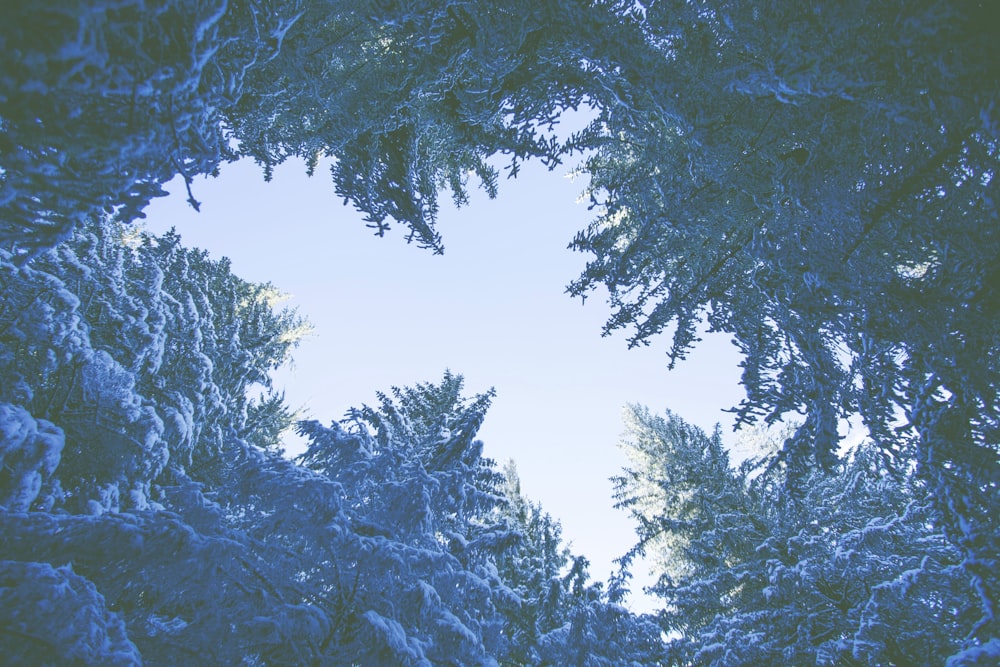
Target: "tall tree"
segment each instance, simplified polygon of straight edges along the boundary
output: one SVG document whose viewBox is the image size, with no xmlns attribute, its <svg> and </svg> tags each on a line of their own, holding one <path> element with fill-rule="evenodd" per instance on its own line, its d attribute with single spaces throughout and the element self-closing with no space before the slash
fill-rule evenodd
<svg viewBox="0 0 1000 667">
<path fill-rule="evenodd" d="M 258 644 L 279 643 L 282 637 L 261 636 L 251 621 L 270 617 L 304 641 L 316 633 L 315 611 L 294 606 L 296 588 L 246 541 L 207 493 L 218 493 L 242 473 L 277 468 L 293 479 L 285 468 L 237 438 L 252 416 L 263 434 L 287 425 L 287 410 L 255 411 L 254 392 L 270 384 L 269 371 L 284 361 L 301 333 L 301 320 L 290 310 L 276 310 L 270 286 L 250 284 L 231 275 L 228 263 L 182 247 L 175 233 L 162 238 L 125 236 L 118 224 L 106 223 L 78 229 L 58 248 L 41 253 L 30 263 L 16 262 L 16 253 L 0 253 L 0 378 L 0 452 L 4 467 L 0 479 L 0 558 L 4 656 L 14 664 L 64 663 L 97 664 L 180 663 L 232 664 Z M 47 616 L 31 610 L 51 605 Z"/>
<path fill-rule="evenodd" d="M 498 573 L 520 600 L 520 604 L 509 613 L 506 633 L 510 647 L 509 663 L 521 665 L 535 664 L 541 659 L 538 652 L 540 638 L 549 632 L 562 626 L 567 620 L 569 596 L 565 594 L 568 589 L 564 577 L 573 558 L 561 535 L 561 525 L 538 505 L 524 497 L 515 463 L 510 460 L 504 470 L 504 495 L 507 503 L 499 510 L 503 517 L 518 533 L 518 541 L 497 558 Z"/>
<path fill-rule="evenodd" d="M 336 541 L 331 564 L 321 570 L 322 559 L 308 557 L 301 566 L 317 572 L 315 585 L 330 592 L 337 621 L 333 642 L 340 662 L 370 664 L 495 664 L 501 628 L 496 608 L 516 603 L 514 596 L 498 579 L 491 555 L 514 538 L 506 526 L 492 520 L 494 508 L 501 502 L 499 477 L 490 460 L 481 457 L 483 443 L 474 438 L 492 398 L 492 392 L 467 400 L 461 395 L 462 377 L 447 372 L 440 384 L 422 384 L 381 395 L 378 409 L 366 406 L 351 412 L 343 427 L 336 423 L 326 428 L 315 422 L 301 422 L 299 431 L 310 439 L 310 445 L 299 461 L 341 487 L 341 510 L 349 521 L 349 531 Z M 267 523 L 253 528 L 266 532 Z"/>
<path fill-rule="evenodd" d="M 982 601 L 982 622 L 969 630 L 969 647 L 1000 646 L 1000 532 L 997 528 L 1000 343 L 996 322 L 1000 312 L 997 209 L 998 115 L 996 12 L 978 2 L 873 3 L 861 1 L 821 7 L 776 0 L 772 2 L 642 2 L 644 44 L 620 50 L 605 74 L 608 92 L 594 91 L 603 111 L 594 126 L 597 150 L 584 162 L 598 219 L 574 241 L 574 247 L 593 255 L 583 276 L 570 289 L 579 296 L 606 284 L 615 311 L 606 329 L 631 328 L 633 344 L 644 344 L 661 331 L 672 330 L 671 364 L 694 345 L 700 323 L 731 335 L 743 353 L 743 383 L 747 394 L 737 413 L 740 423 L 804 414 L 800 428 L 783 446 L 794 483 L 812 461 L 828 469 L 837 465 L 838 419 L 858 413 L 880 447 L 916 461 L 929 483 L 948 538 L 966 552 L 966 566 Z"/>
<path fill-rule="evenodd" d="M 622 560 L 623 568 L 634 567 L 637 556 L 646 555 L 659 579 L 649 590 L 663 601 L 658 620 L 668 637 L 669 664 L 690 665 L 777 664 L 800 665 L 832 664 L 865 665 L 891 664 L 938 665 L 962 647 L 963 638 L 975 621 L 977 601 L 964 582 L 961 552 L 942 537 L 925 485 L 911 473 L 887 468 L 885 457 L 871 442 L 861 445 L 830 474 L 815 470 L 801 480 L 802 495 L 796 498 L 781 492 L 789 469 L 772 453 L 733 470 L 716 432 L 711 438 L 674 415 L 656 416 L 634 405 L 627 410 L 627 437 L 622 443 L 631 464 L 615 481 L 617 502 L 636 520 L 639 541 Z"/>
<path fill-rule="evenodd" d="M 255 417 L 259 430 L 269 428 L 261 408 L 268 399 L 253 395 L 270 387 L 270 372 L 285 361 L 309 326 L 291 309 L 277 310 L 273 286 L 248 283 L 232 275 L 228 260 L 214 261 L 205 252 L 182 248 L 178 235 L 125 237 L 120 224 L 106 223 L 77 229 L 69 241 L 22 266 L 5 253 L 0 257 L 2 312 L 0 316 L 0 375 L 3 379 L 0 400 L 23 407 L 32 417 L 54 423 L 67 434 L 56 483 L 70 505 L 81 508 L 92 502 L 103 508 L 145 507 L 157 478 L 171 467 L 209 482 L 213 467 L 220 465 L 219 450 L 232 433 L 246 431 L 250 417 Z M 292 425 L 272 405 L 269 425 L 278 429 Z"/>
</svg>

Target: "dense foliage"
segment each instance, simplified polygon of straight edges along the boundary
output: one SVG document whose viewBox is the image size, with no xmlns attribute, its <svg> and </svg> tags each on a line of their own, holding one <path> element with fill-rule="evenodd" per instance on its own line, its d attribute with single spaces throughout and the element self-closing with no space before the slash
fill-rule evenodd
<svg viewBox="0 0 1000 667">
<path fill-rule="evenodd" d="M 803 662 L 988 664 L 1000 657 L 1000 397 L 998 166 L 1000 51 L 997 14 L 988 2 L 937 0 L 839 3 L 568 0 L 553 2 L 206 0 L 49 1 L 6 5 L 0 28 L 0 463 L 0 641 L 21 662 L 308 663 L 606 664 Z M 463 399 L 459 376 L 385 395 L 379 407 L 354 410 L 342 425 L 299 424 L 312 447 L 298 464 L 280 458 L 280 435 L 295 419 L 268 379 L 306 329 L 295 313 L 276 309 L 277 291 L 233 277 L 227 263 L 183 247 L 175 234 L 153 239 L 125 228 L 175 175 L 191 180 L 242 157 L 271 168 L 290 157 L 331 160 L 333 186 L 381 235 L 397 220 L 420 246 L 443 250 L 434 222 L 443 190 L 462 204 L 470 176 L 494 195 L 503 159 L 511 176 L 525 158 L 553 164 L 580 150 L 596 219 L 571 245 L 593 257 L 569 292 L 583 297 L 606 286 L 613 312 L 606 330 L 629 328 L 635 345 L 672 333 L 671 363 L 683 358 L 703 325 L 730 334 L 744 355 L 739 424 L 802 419 L 759 466 L 732 470 L 719 443 L 677 421 L 631 412 L 633 466 L 619 481 L 619 500 L 638 520 L 640 542 L 622 565 L 644 553 L 658 557 L 666 655 L 656 628 L 618 605 L 627 576 L 606 591 L 585 581 L 585 560 L 564 553 L 556 524 L 483 458 L 474 437 L 490 396 Z M 562 112 L 583 105 L 594 112 L 591 126 L 560 144 L 552 129 Z M 840 451 L 840 423 L 858 416 L 872 441 L 849 454 Z"/>
<path fill-rule="evenodd" d="M 232 4 L 219 0 L 172 0 L 151 11 L 142 0 L 82 3 L 57 1 L 8 8 L 0 34 L 0 135 L 3 141 L 0 240 L 26 255 L 59 242 L 90 215 L 111 212 L 131 221 L 171 177 L 215 173 L 222 162 L 248 156 L 262 165 L 268 178 L 273 167 L 293 155 L 305 159 L 311 172 L 321 157 L 333 157 L 332 176 L 336 192 L 362 212 L 380 235 L 393 219 L 408 226 L 418 244 L 442 251 L 441 239 L 434 228 L 440 189 L 449 188 L 456 203 L 465 202 L 468 177 L 474 173 L 490 195 L 495 197 L 499 173 L 489 158 L 503 155 L 512 174 L 527 157 L 557 163 L 562 151 L 551 129 L 561 112 L 587 100 L 580 59 L 595 57 L 582 32 L 599 35 L 618 21 L 612 9 L 577 1 L 564 3 L 502 2 L 473 7 L 464 2 L 406 1 L 274 0 Z"/>
<path fill-rule="evenodd" d="M 286 34 L 280 54 L 248 75 L 247 94 L 225 114 L 233 137 L 239 141 L 238 155 L 249 156 L 264 166 L 269 177 L 271 168 L 292 155 L 305 159 L 311 171 L 322 157 L 336 157 L 331 170 L 336 192 L 364 213 L 369 224 L 382 235 L 392 219 L 406 224 L 417 244 L 442 252 L 442 241 L 434 228 L 440 189 L 449 188 L 456 203 L 465 203 L 468 178 L 476 176 L 490 196 L 496 195 L 499 172 L 489 158 L 502 155 L 512 174 L 526 158 L 539 158 L 553 165 L 559 159 L 561 148 L 554 138 L 551 125 L 565 108 L 576 108 L 586 99 L 579 59 L 585 56 L 578 41 L 581 31 L 597 34 L 616 17 L 582 2 L 542 3 L 526 1 L 476 4 L 418 0 L 410 2 L 304 2 L 302 16 Z"/>
<path fill-rule="evenodd" d="M 634 345 L 646 343 L 659 332 L 672 331 L 671 360 L 678 360 L 695 342 L 701 325 L 730 334 L 744 355 L 739 423 L 802 416 L 801 424 L 782 446 L 793 490 L 814 466 L 837 468 L 840 419 L 858 415 L 881 450 L 895 455 L 903 467 L 915 461 L 949 540 L 960 549 L 981 604 L 981 617 L 966 630 L 970 648 L 990 643 L 1000 652 L 1000 461 L 997 456 L 1000 431 L 1000 225 L 997 172 L 1000 163 L 1000 48 L 994 37 L 1000 16 L 987 2 L 856 2 L 817 5 L 776 0 L 768 2 L 643 2 L 644 49 L 622 51 L 617 62 L 621 91 L 601 106 L 595 149 L 583 166 L 598 217 L 573 243 L 594 257 L 571 291 L 582 296 L 604 284 L 614 311 L 607 329 L 630 328 Z"/>
<path fill-rule="evenodd" d="M 288 17 L 245 3 L 227 3 L 221 0 L 177 0 L 152 7 L 140 0 L 117 2 L 74 2 L 12 3 L 5 7 L 0 39 L 0 239 L 17 257 L 28 256 L 68 238 L 74 228 L 91 217 L 112 213 L 130 223 L 154 197 L 166 194 L 161 186 L 179 173 L 188 178 L 215 171 L 226 152 L 228 138 L 224 132 L 220 110 L 240 98 L 246 71 L 259 61 L 274 55 L 278 37 L 288 24 Z"/>
<path fill-rule="evenodd" d="M 270 390 L 270 371 L 282 363 L 308 326 L 292 311 L 278 309 L 274 287 L 247 283 L 201 251 L 184 249 L 178 236 L 127 235 L 119 223 L 93 223 L 77 229 L 69 240 L 23 265 L 4 255 L 0 422 L 0 524 L 0 646 L 10 664 L 314 664 L 567 664 L 568 656 L 586 656 L 579 664 L 617 664 L 659 651 L 657 628 L 610 603 L 600 587 L 587 583 L 586 560 L 568 555 L 558 524 L 521 496 L 515 472 L 501 473 L 475 438 L 493 394 L 464 399 L 461 376 L 446 373 L 441 383 L 394 390 L 376 406 L 351 410 L 341 424 L 297 423 L 310 445 L 296 464 L 280 457 L 280 436 L 294 421 L 281 396 Z"/>
<path fill-rule="evenodd" d="M 627 438 L 622 442 L 631 464 L 615 481 L 617 502 L 636 520 L 639 543 L 621 560 L 624 568 L 643 555 L 659 577 L 650 591 L 663 601 L 658 621 L 671 640 L 667 649 L 670 665 L 835 665 L 940 665 L 962 646 L 962 638 L 977 615 L 977 600 L 965 584 L 960 551 L 940 534 L 925 484 L 908 471 L 890 472 L 875 445 L 864 443 L 838 464 L 832 474 L 815 471 L 800 481 L 802 492 L 797 497 L 783 493 L 787 470 L 772 450 L 733 469 L 717 432 L 710 437 L 673 414 L 654 416 L 644 408 L 630 407 L 626 413 Z"/>
</svg>

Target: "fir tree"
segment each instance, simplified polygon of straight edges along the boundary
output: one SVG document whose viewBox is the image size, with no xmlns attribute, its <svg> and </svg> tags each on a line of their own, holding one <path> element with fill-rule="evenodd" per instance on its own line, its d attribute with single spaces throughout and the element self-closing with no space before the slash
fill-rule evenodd
<svg viewBox="0 0 1000 667">
<path fill-rule="evenodd" d="M 946 540 L 934 522 L 935 515 L 926 486 L 908 471 L 892 470 L 872 442 L 862 444 L 829 473 L 816 471 L 801 480 L 802 496 L 784 494 L 788 467 L 773 452 L 733 470 L 717 433 L 710 437 L 671 413 L 659 418 L 636 406 L 628 408 L 628 436 L 623 442 L 631 466 L 615 479 L 617 501 L 637 523 L 638 542 L 621 560 L 623 568 L 634 567 L 638 556 L 647 556 L 659 579 L 648 591 L 663 600 L 658 620 L 670 639 L 667 651 L 671 665 L 798 664 L 940 664 L 962 646 L 962 631 L 975 615 L 976 600 L 964 586 L 960 552 Z"/>
</svg>

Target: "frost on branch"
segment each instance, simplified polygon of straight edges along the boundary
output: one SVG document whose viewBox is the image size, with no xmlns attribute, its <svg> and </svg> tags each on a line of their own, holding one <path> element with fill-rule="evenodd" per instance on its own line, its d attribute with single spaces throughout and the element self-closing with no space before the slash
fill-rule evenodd
<svg viewBox="0 0 1000 667">
<path fill-rule="evenodd" d="M 960 551 L 942 536 L 926 486 L 912 474 L 886 468 L 884 458 L 872 442 L 859 445 L 829 473 L 814 471 L 802 480 L 802 496 L 791 496 L 784 485 L 788 467 L 772 453 L 733 470 L 717 436 L 710 437 L 671 414 L 661 419 L 638 407 L 629 410 L 629 437 L 622 443 L 632 463 L 622 476 L 615 478 L 619 502 L 638 524 L 640 542 L 621 560 L 625 565 L 645 554 L 659 579 L 648 591 L 662 599 L 661 627 L 673 636 L 666 648 L 675 664 L 939 664 L 961 647 L 977 604 L 967 587 Z M 777 441 L 767 447 L 776 452 Z"/>
<path fill-rule="evenodd" d="M 58 465 L 64 444 L 64 435 L 61 429 L 46 420 L 36 420 L 22 407 L 0 402 L 0 507 L 13 512 L 27 511 L 37 500 L 40 507 L 50 508 L 56 499 L 51 494 L 38 498 L 44 482 L 50 480 Z"/>
<path fill-rule="evenodd" d="M 5 664 L 19 665 L 72 664 L 115 667 L 126 667 L 143 664 L 137 648 L 128 638 L 125 625 L 119 615 L 108 610 L 105 600 L 90 581 L 74 573 L 71 566 L 55 567 L 47 563 L 0 561 L 0 632 Z"/>
</svg>

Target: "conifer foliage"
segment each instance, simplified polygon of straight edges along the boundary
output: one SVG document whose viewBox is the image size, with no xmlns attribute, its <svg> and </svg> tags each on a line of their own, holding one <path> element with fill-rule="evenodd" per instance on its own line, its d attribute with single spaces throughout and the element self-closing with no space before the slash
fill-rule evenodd
<svg viewBox="0 0 1000 667">
<path fill-rule="evenodd" d="M 761 664 L 992 664 L 1000 661 L 1000 355 L 998 22 L 989 2 L 929 0 L 913 2 L 661 1 L 207 0 L 47 0 L 4 4 L 0 35 L 0 641 L 7 661 L 24 664 Z M 393 391 L 334 424 L 298 423 L 311 446 L 297 463 L 280 457 L 281 435 L 296 419 L 269 378 L 309 327 L 294 311 L 280 309 L 277 289 L 233 276 L 227 261 L 128 228 L 167 181 L 180 175 L 196 208 L 195 178 L 244 157 L 271 171 L 288 158 L 304 159 L 308 172 L 329 158 L 334 190 L 381 235 L 398 221 L 418 245 L 442 252 L 435 221 L 443 191 L 463 204 L 472 177 L 493 197 L 503 167 L 512 177 L 526 158 L 554 165 L 580 150 L 596 220 L 571 243 L 591 259 L 569 292 L 582 297 L 605 286 L 613 312 L 605 330 L 630 329 L 634 345 L 671 331 L 671 364 L 696 344 L 700 325 L 729 334 L 744 356 L 739 425 L 803 418 L 769 457 L 734 471 L 720 442 L 675 418 L 629 411 L 631 467 L 617 479 L 618 501 L 636 520 L 639 540 L 608 589 L 587 580 L 585 559 L 564 551 L 556 522 L 521 496 L 513 469 L 501 474 L 475 438 L 492 395 L 463 398 L 461 376 Z M 643 555 L 654 558 L 663 608 L 655 625 L 621 607 L 630 568 Z M 561 144 L 553 131 L 562 111 L 589 105 L 594 122 Z M 872 442 L 843 453 L 839 426 L 852 416 L 863 422 Z"/>
<path fill-rule="evenodd" d="M 696 342 L 700 325 L 729 334 L 742 353 L 744 400 L 736 412 L 740 424 L 804 417 L 783 446 L 791 493 L 814 467 L 837 468 L 840 419 L 859 417 L 881 450 L 917 463 L 949 540 L 963 550 L 965 566 L 982 606 L 980 619 L 967 630 L 970 651 L 988 645 L 1000 652 L 1000 493 L 1000 381 L 998 171 L 1000 166 L 997 13 L 992 5 L 975 2 L 850 2 L 837 4 L 720 1 L 639 3 L 644 47 L 619 50 L 597 95 L 601 112 L 592 129 L 601 137 L 583 165 L 597 217 L 572 243 L 591 260 L 571 291 L 579 296 L 605 285 L 614 311 L 606 330 L 630 330 L 633 344 L 647 344 L 662 332 L 672 332 L 671 362 L 681 359 Z"/>
<path fill-rule="evenodd" d="M 801 480 L 801 496 L 784 493 L 788 468 L 776 454 L 781 442 L 769 442 L 769 451 L 734 470 L 716 432 L 710 437 L 675 415 L 655 416 L 644 408 L 632 406 L 626 411 L 627 433 L 622 445 L 631 464 L 615 481 L 617 501 L 636 522 L 639 541 L 620 561 L 624 570 L 644 556 L 659 578 L 649 591 L 663 601 L 658 620 L 668 638 L 668 663 L 679 665 L 823 664 L 870 665 L 939 665 L 962 647 L 962 640 L 977 615 L 977 597 L 966 587 L 960 550 L 946 540 L 938 525 L 926 484 L 915 477 L 912 470 L 892 470 L 873 443 L 863 443 L 835 466 L 833 474 L 816 471 Z"/>
<path fill-rule="evenodd" d="M 259 61 L 274 55 L 280 37 L 291 17 L 286 9 L 217 0 L 173 0 L 151 7 L 140 0 L 117 2 L 79 2 L 54 0 L 37 3 L 12 3 L 5 7 L 0 36 L 0 242 L 24 258 L 68 238 L 75 226 L 96 215 L 113 214 L 128 223 L 140 216 L 151 198 L 165 194 L 161 186 L 179 173 L 187 179 L 216 170 L 228 147 L 219 111 L 240 97 L 246 71 Z"/>
<path fill-rule="evenodd" d="M 0 423 L 0 531 L 0 648 L 10 664 L 380 664 L 567 664 L 568 656 L 594 656 L 609 665 L 640 650 L 618 638 L 638 634 L 647 639 L 640 651 L 656 651 L 655 629 L 608 602 L 600 587 L 587 582 L 585 560 L 568 556 L 555 523 L 518 509 L 531 506 L 487 457 L 477 436 L 493 392 L 466 399 L 461 376 L 446 372 L 441 382 L 394 390 L 327 427 L 310 420 L 296 425 L 310 446 L 296 463 L 280 456 L 280 434 L 293 424 L 292 412 L 271 386 L 270 371 L 282 363 L 308 327 L 292 310 L 280 310 L 273 286 L 247 283 L 230 274 L 229 263 L 183 247 L 177 235 L 129 234 L 118 222 L 95 222 L 77 228 L 69 240 L 23 264 L 4 256 Z"/>
</svg>

